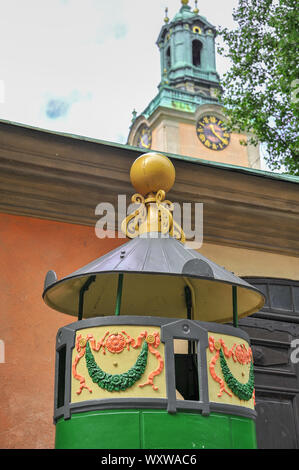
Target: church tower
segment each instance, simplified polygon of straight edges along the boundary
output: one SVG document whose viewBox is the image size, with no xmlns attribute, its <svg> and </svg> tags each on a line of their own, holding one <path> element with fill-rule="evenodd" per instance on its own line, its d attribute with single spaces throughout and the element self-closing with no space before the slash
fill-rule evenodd
<svg viewBox="0 0 299 470">
<path fill-rule="evenodd" d="M 216 57 L 215 48 L 216 28 L 204 17 L 200 15 L 196 0 L 193 11 L 188 0 L 181 0 L 181 8 L 170 22 L 167 8 L 163 26 L 157 40 L 157 45 L 160 51 L 161 71 L 161 79 L 158 89 L 158 93 L 143 112 L 139 116 L 134 110 L 132 123 L 128 138 L 128 144 L 146 149 L 151 149 L 175 154 L 184 155 L 217 162 L 255 168 L 260 168 L 259 148 L 251 145 L 241 145 L 240 141 L 246 142 L 246 134 L 229 133 L 225 127 L 226 120 L 220 100 L 220 79 L 216 69 Z"/>
</svg>

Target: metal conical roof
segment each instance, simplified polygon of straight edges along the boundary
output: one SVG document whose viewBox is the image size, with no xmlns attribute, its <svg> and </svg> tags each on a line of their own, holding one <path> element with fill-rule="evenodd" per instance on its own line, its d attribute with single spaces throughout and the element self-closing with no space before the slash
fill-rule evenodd
<svg viewBox="0 0 299 470">
<path fill-rule="evenodd" d="M 43 296 L 46 303 L 55 310 L 77 316 L 80 294 L 83 286 L 90 280 L 90 284 L 84 296 L 84 318 L 99 316 L 114 315 L 119 274 L 123 273 L 123 285 L 120 315 L 144 315 L 177 318 L 186 318 L 185 286 L 189 286 L 192 296 L 192 319 L 204 321 L 225 322 L 231 321 L 233 316 L 232 295 L 232 286 L 237 286 L 238 310 L 238 317 L 241 318 L 259 310 L 264 304 L 264 294 L 237 276 L 211 261 L 195 250 L 185 248 L 183 244 L 174 238 L 151 233 L 134 239 L 83 267 L 61 280 L 57 280 L 54 271 L 49 272 L 46 278 Z"/>
</svg>

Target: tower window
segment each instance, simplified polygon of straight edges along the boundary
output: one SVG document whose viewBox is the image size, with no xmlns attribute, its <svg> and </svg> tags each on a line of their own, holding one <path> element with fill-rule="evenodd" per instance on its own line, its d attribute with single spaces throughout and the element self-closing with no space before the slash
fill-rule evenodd
<svg viewBox="0 0 299 470">
<path fill-rule="evenodd" d="M 196 40 L 195 39 L 192 43 L 192 51 L 193 61 L 193 65 L 199 67 L 201 64 L 201 56 L 202 44 L 200 41 Z"/>
<path fill-rule="evenodd" d="M 166 51 L 166 68 L 169 69 L 170 69 L 171 65 L 171 50 L 169 46 Z"/>
</svg>

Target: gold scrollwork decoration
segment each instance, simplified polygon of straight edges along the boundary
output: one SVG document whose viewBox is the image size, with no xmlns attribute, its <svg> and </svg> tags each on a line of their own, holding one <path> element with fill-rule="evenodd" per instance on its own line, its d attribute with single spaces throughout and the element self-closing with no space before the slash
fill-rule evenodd
<svg viewBox="0 0 299 470">
<path fill-rule="evenodd" d="M 141 194 L 134 194 L 131 199 L 132 203 L 139 204 L 136 210 L 126 217 L 122 223 L 121 228 L 128 238 L 135 238 L 143 233 L 148 233 L 157 231 L 165 235 L 169 234 L 183 243 L 185 242 L 185 235 L 181 227 L 174 221 L 173 216 L 174 204 L 170 201 L 165 199 L 166 194 L 164 190 L 160 190 L 155 193 L 149 193 L 145 199 Z"/>
<path fill-rule="evenodd" d="M 127 216 L 121 224 L 121 228 L 128 238 L 136 238 L 139 234 L 139 228 L 140 224 L 144 222 L 146 219 L 147 212 L 145 204 L 145 200 L 142 195 L 137 193 L 132 196 L 131 200 L 133 204 L 139 204 L 136 210 Z"/>
</svg>

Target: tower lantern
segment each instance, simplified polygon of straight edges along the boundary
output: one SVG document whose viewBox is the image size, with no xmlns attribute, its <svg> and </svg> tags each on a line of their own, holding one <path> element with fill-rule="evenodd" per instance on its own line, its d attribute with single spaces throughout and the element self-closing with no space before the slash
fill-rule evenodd
<svg viewBox="0 0 299 470">
<path fill-rule="evenodd" d="M 76 321 L 60 329 L 57 333 L 54 419 L 56 426 L 56 448 L 136 449 L 229 448 L 252 448 L 256 446 L 255 426 L 253 360 L 248 335 L 238 327 L 238 320 L 260 309 L 264 303 L 264 294 L 243 280 L 206 258 L 197 251 L 186 248 L 184 232 L 173 218 L 173 204 L 165 198 L 175 181 L 175 169 L 171 161 L 163 155 L 154 152 L 142 155 L 132 165 L 130 176 L 136 192 L 132 197 L 138 208 L 123 221 L 122 228 L 131 241 L 59 280 L 54 271 L 49 271 L 46 277 L 43 298 L 48 306 L 61 312 L 77 317 Z"/>
<path fill-rule="evenodd" d="M 215 43 L 216 29 L 203 17 L 199 16 L 197 6 L 193 11 L 187 1 L 183 1 L 180 9 L 171 22 L 167 21 L 161 30 L 157 42 L 161 57 L 161 82 L 159 87 L 161 88 L 165 82 L 165 69 L 167 72 L 168 86 L 194 93 L 201 92 L 207 96 L 212 96 L 212 90 L 219 87 L 219 76 L 216 70 L 215 49 Z"/>
<path fill-rule="evenodd" d="M 215 46 L 216 28 L 204 17 L 195 2 L 195 8 L 191 8 L 189 1 L 185 0 L 180 3 L 180 10 L 171 18 L 167 11 L 157 41 L 160 54 L 161 77 L 158 86 L 158 93 L 141 113 L 136 116 L 130 127 L 127 144 L 149 150 L 149 149 L 211 161 L 247 167 L 260 168 L 260 159 L 259 146 L 249 145 L 240 145 L 247 142 L 247 133 L 240 134 L 238 130 L 229 130 L 227 124 L 227 118 L 221 102 L 221 92 L 220 77 L 216 68 L 216 50 Z"/>
</svg>

